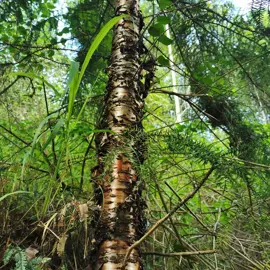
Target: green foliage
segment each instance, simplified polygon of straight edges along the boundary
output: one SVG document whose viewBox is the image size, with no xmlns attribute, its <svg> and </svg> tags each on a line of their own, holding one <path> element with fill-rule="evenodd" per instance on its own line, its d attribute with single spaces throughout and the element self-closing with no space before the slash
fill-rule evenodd
<svg viewBox="0 0 270 270">
<path fill-rule="evenodd" d="M 4 195 L 1 197 L 0 196 L 0 201 L 1 201 L 8 197 L 9 196 L 11 196 L 17 194 L 21 194 L 30 193 L 32 192 L 22 191 L 16 191 L 14 192 L 8 193 Z"/>
<path fill-rule="evenodd" d="M 172 6 L 172 1 L 170 0 L 159 0 L 159 6 L 161 10 L 163 10 L 170 6 L 171 4 Z"/>
<path fill-rule="evenodd" d="M 141 149 L 147 159 L 143 165 L 136 164 L 141 182 L 146 188 L 142 195 L 147 201 L 148 209 L 146 213 L 150 226 L 166 215 L 175 205 L 195 188 L 211 167 L 216 167 L 199 192 L 141 245 L 147 269 L 192 269 L 229 269 L 265 267 L 269 264 L 269 192 L 270 131 L 269 126 L 269 41 L 266 33 L 268 18 L 265 13 L 260 23 L 251 13 L 244 16 L 236 14 L 231 4 L 208 1 L 141 1 L 145 25 L 142 32 L 145 36 L 142 63 L 154 58 L 157 65 L 146 103 L 143 125 L 147 134 L 148 151 Z M 110 21 L 114 14 L 110 2 L 97 0 L 73 2 L 68 0 L 66 11 L 52 1 L 4 1 L 0 3 L 1 11 L 0 40 L 2 48 L 0 55 L 1 66 L 0 141 L 0 247 L 6 247 L 10 240 L 14 243 L 22 242 L 22 246 L 29 246 L 34 243 L 41 243 L 40 235 L 44 234 L 44 246 L 40 256 L 27 260 L 23 248 L 13 245 L 9 246 L 5 254 L 5 263 L 16 269 L 40 269 L 49 256 L 58 268 L 67 269 L 76 265 L 78 269 L 88 267 L 84 247 L 94 248 L 90 240 L 93 230 L 90 225 L 87 233 L 79 220 L 79 206 L 92 200 L 91 168 L 96 166 L 96 151 L 93 137 L 99 133 L 112 131 L 97 129 L 104 106 L 103 102 L 107 79 L 106 69 L 110 55 L 112 35 L 109 31 L 119 18 Z M 145 253 L 158 252 L 165 254 L 182 251 L 184 242 L 188 246 L 187 250 L 212 250 L 214 242 L 217 254 L 190 257 L 162 257 Z M 70 265 L 66 265 L 66 259 L 57 257 L 55 253 L 57 238 L 67 234 L 66 251 Z M 174 91 L 180 94 L 181 122 L 176 123 Z M 110 164 L 117 154 L 113 151 L 107 156 L 105 169 L 110 170 Z M 168 45 L 172 47 L 174 61 L 169 62 Z M 176 72 L 176 87 L 171 81 L 171 69 Z M 169 24 L 171 38 L 168 37 L 164 27 Z M 94 204 L 89 210 L 89 215 L 96 210 Z M 136 139 L 142 134 L 128 134 Z M 133 153 L 126 153 L 132 161 Z"/>
<path fill-rule="evenodd" d="M 69 122 L 70 119 L 72 114 L 72 110 L 74 105 L 75 98 L 81 82 L 84 75 L 87 67 L 90 61 L 92 56 L 100 44 L 101 42 L 107 34 L 118 21 L 123 18 L 129 16 L 127 15 L 123 15 L 112 18 L 103 28 L 102 28 L 95 38 L 88 51 L 80 71 L 79 70 L 78 63 L 72 63 L 71 68 L 69 81 L 70 81 L 69 97 L 68 112 L 67 121 Z"/>
<path fill-rule="evenodd" d="M 39 256 L 29 259 L 27 257 L 26 251 L 21 248 L 18 246 L 9 245 L 4 254 L 3 261 L 6 266 L 14 261 L 16 265 L 11 269 L 16 270 L 33 270 L 31 269 L 39 270 L 43 269 L 43 266 L 51 259 L 49 258 L 43 257 L 39 257 Z"/>
</svg>

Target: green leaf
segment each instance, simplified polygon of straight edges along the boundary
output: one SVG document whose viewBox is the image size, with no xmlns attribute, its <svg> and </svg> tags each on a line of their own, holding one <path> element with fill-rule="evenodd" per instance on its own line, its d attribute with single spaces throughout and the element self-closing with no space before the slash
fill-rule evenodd
<svg viewBox="0 0 270 270">
<path fill-rule="evenodd" d="M 162 56 L 159 56 L 157 60 L 158 60 L 159 64 L 161 64 L 163 66 L 168 66 L 166 67 L 170 66 L 169 60 L 165 58 L 165 57 L 161 55 Z"/>
<path fill-rule="evenodd" d="M 160 31 L 154 27 L 152 25 L 148 30 L 148 31 L 151 36 L 156 37 L 160 35 Z"/>
<path fill-rule="evenodd" d="M 36 144 L 39 138 L 41 131 L 42 128 L 46 123 L 49 119 L 55 116 L 54 114 L 47 116 L 39 125 L 35 133 L 34 138 L 32 143 L 32 147 L 30 151 L 26 152 L 26 154 L 24 155 L 22 167 L 21 173 L 21 177 L 23 178 L 25 166 L 28 159 L 32 154 L 34 150 Z"/>
<path fill-rule="evenodd" d="M 20 249 L 16 254 L 15 253 L 14 259 L 16 262 L 15 269 L 18 270 L 26 270 L 27 268 L 27 259 L 25 251 L 24 251 Z"/>
<path fill-rule="evenodd" d="M 71 81 L 70 88 L 68 110 L 68 114 L 67 118 L 69 123 L 72 112 L 75 99 L 77 92 L 83 76 L 92 56 L 98 47 L 101 42 L 107 34 L 112 28 L 119 20 L 129 16 L 130 15 L 123 14 L 123 15 L 112 18 L 101 30 L 96 37 L 90 47 L 88 51 L 84 61 L 80 72 L 75 74 L 75 78 Z"/>
<path fill-rule="evenodd" d="M 180 124 L 176 124 L 176 127 L 177 131 L 181 132 L 182 131 L 187 128 L 185 127 L 187 126 Z"/>
<path fill-rule="evenodd" d="M 22 26 L 18 26 L 17 30 L 23 35 L 25 35 L 27 33 L 26 29 Z"/>
<path fill-rule="evenodd" d="M 51 44 L 57 44 L 57 39 L 56 38 L 52 38 L 50 41 Z"/>
<path fill-rule="evenodd" d="M 202 78 L 203 83 L 207 85 L 211 85 L 213 82 L 213 80 L 209 77 L 206 77 Z"/>
<path fill-rule="evenodd" d="M 32 192 L 24 191 L 17 191 L 9 193 L 8 193 L 4 195 L 1 197 L 0 198 L 0 202 L 9 196 L 15 195 L 17 194 L 21 194 L 25 193 L 23 194 L 28 193 L 28 194 L 31 193 L 32 195 Z"/>
<path fill-rule="evenodd" d="M 63 28 L 64 29 L 60 32 L 63 33 L 69 33 L 70 32 L 69 27 L 67 27 Z"/>
<path fill-rule="evenodd" d="M 93 54 L 98 47 L 101 42 L 107 34 L 112 28 L 119 20 L 129 16 L 125 14 L 120 16 L 115 17 L 108 22 L 101 30 L 98 34 L 93 42 L 90 47 L 87 54 L 83 64 L 82 67 L 79 78 L 78 84 L 80 84 L 82 78 L 85 72 L 87 66 Z"/>
<path fill-rule="evenodd" d="M 262 39 L 257 43 L 260 45 L 266 45 L 267 43 L 266 39 Z"/>
<path fill-rule="evenodd" d="M 216 87 L 212 87 L 211 90 L 214 92 L 221 94 L 223 92 L 219 91 L 221 90 Z"/>
<path fill-rule="evenodd" d="M 158 17 L 157 18 L 157 22 L 161 24 L 165 24 L 163 25 L 169 24 L 170 20 L 171 19 L 166 16 L 160 16 Z"/>
<path fill-rule="evenodd" d="M 5 34 L 3 34 L 1 38 L 4 42 L 10 41 L 9 40 L 9 36 Z"/>
<path fill-rule="evenodd" d="M 71 64 L 71 65 L 68 78 L 69 92 L 69 98 L 68 109 L 68 113 L 67 117 L 68 121 L 69 121 L 71 117 L 75 99 L 76 95 L 78 89 L 77 84 L 79 76 L 79 63 L 77 62 L 72 61 Z"/>
<path fill-rule="evenodd" d="M 47 6 L 49 9 L 54 9 L 55 7 L 55 5 L 51 3 L 50 4 L 48 1 Z"/>
<path fill-rule="evenodd" d="M 159 0 L 159 6 L 161 10 L 163 10 L 170 6 L 171 4 L 172 6 L 172 1 L 170 0 Z"/>
<path fill-rule="evenodd" d="M 164 31 L 164 28 L 162 24 L 158 23 L 153 25 L 149 28 L 149 30 L 148 31 L 151 36 L 157 37 L 161 35 Z"/>
<path fill-rule="evenodd" d="M 200 72 L 204 72 L 206 68 L 205 69 L 205 65 L 199 65 L 199 67 L 198 65 L 196 69 Z"/>
<path fill-rule="evenodd" d="M 55 137 L 59 131 L 62 126 L 64 125 L 65 121 L 65 119 L 60 119 L 55 126 L 49 137 L 46 142 L 43 146 L 42 148 L 44 151 L 49 144 Z"/>
<path fill-rule="evenodd" d="M 269 13 L 266 11 L 264 11 L 262 15 L 262 23 L 265 28 L 268 28 L 270 24 Z"/>
<path fill-rule="evenodd" d="M 30 154 L 31 155 L 33 153 L 35 146 L 38 141 L 39 137 L 40 136 L 42 127 L 46 124 L 49 119 L 55 116 L 56 115 L 52 114 L 48 116 L 44 119 L 43 120 L 39 125 L 35 133 L 34 138 L 32 144 L 32 148 Z"/>
<path fill-rule="evenodd" d="M 169 38 L 165 35 L 164 34 L 160 36 L 158 40 L 163 44 L 166 45 L 171 45 L 173 42 L 173 40 Z"/>
<path fill-rule="evenodd" d="M 49 58 L 50 57 L 53 57 L 55 52 L 53 51 L 55 50 L 50 50 L 48 53 Z"/>
</svg>

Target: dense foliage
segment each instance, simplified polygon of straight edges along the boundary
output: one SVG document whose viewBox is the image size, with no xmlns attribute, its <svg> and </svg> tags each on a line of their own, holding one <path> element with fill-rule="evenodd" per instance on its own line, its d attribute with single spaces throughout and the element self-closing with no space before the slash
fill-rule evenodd
<svg viewBox="0 0 270 270">
<path fill-rule="evenodd" d="M 142 83 L 147 84 L 147 74 L 154 72 L 146 102 L 143 124 L 146 133 L 147 149 L 140 149 L 146 159 L 143 165 L 137 165 L 145 189 L 144 194 L 147 206 L 145 211 L 149 229 L 168 213 L 184 198 L 199 186 L 202 179 L 207 180 L 192 199 L 187 201 L 141 244 L 146 269 L 270 269 L 269 237 L 270 225 L 269 215 L 270 122 L 269 32 L 270 22 L 267 5 L 253 7 L 248 14 L 240 14 L 232 4 L 219 1 L 150 0 L 140 2 L 144 21 L 142 43 L 143 56 L 141 60 L 146 72 L 142 73 Z M 78 92 L 74 85 L 92 44 L 104 25 L 112 18 L 114 13 L 111 1 L 100 0 L 82 1 L 31 0 L 17 1 L 0 1 L 0 86 L 0 249 L 1 269 L 86 269 L 91 262 L 91 254 L 95 241 L 94 236 L 93 213 L 98 210 L 93 199 L 93 172 L 97 163 L 94 137 L 101 132 L 100 122 L 105 106 L 103 102 L 107 80 L 107 68 L 111 51 L 112 33 L 108 33 L 95 51 L 85 71 Z M 175 101 L 181 105 L 181 123 L 175 120 Z M 176 75 L 177 85 L 173 85 L 171 77 L 173 71 Z M 200 255 L 197 251 L 208 251 Z"/>
</svg>

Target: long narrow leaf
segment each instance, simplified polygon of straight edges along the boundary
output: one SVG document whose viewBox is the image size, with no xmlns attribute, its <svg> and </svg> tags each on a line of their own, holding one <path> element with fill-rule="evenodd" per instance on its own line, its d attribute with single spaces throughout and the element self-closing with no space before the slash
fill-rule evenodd
<svg viewBox="0 0 270 270">
<path fill-rule="evenodd" d="M 48 116 L 44 119 L 42 121 L 39 125 L 36 131 L 32 142 L 32 146 L 30 150 L 31 151 L 26 152 L 26 154 L 24 155 L 21 174 L 22 180 L 23 178 L 25 166 L 29 157 L 32 155 L 35 148 L 36 144 L 38 141 L 41 131 L 42 127 L 46 124 L 49 119 L 54 117 L 56 115 L 54 114 Z"/>
<path fill-rule="evenodd" d="M 77 87 L 76 89 L 79 76 L 79 63 L 77 62 L 71 62 L 71 64 L 68 81 L 69 85 L 69 96 L 68 109 L 67 122 L 69 122 L 70 118 L 71 117 L 74 104 L 76 95 L 78 89 Z"/>
<path fill-rule="evenodd" d="M 53 139 L 54 139 L 58 132 L 65 122 L 65 119 L 60 119 L 55 126 L 46 142 L 45 143 L 42 147 L 43 150 L 47 149 L 46 148 Z"/>
<path fill-rule="evenodd" d="M 80 72 L 78 73 L 74 72 L 74 77 L 70 83 L 70 92 L 68 110 L 68 116 L 67 118 L 69 122 L 71 116 L 75 99 L 77 92 L 83 76 L 88 65 L 91 59 L 91 58 L 95 51 L 97 49 L 101 42 L 107 34 L 117 22 L 121 19 L 125 17 L 128 17 L 130 15 L 123 14 L 123 15 L 112 18 L 101 30 L 96 37 L 90 47 L 88 51 L 84 61 Z"/>
<path fill-rule="evenodd" d="M 121 19 L 125 17 L 127 17 L 130 15 L 123 14 L 123 15 L 112 18 L 101 30 L 96 37 L 89 49 L 83 64 L 81 70 L 79 78 L 78 84 L 80 84 L 82 78 L 85 72 L 87 66 L 93 54 L 101 42 L 107 34 L 117 22 Z"/>
<path fill-rule="evenodd" d="M 31 193 L 33 192 L 21 191 L 16 191 L 14 192 L 8 193 L 1 197 L 0 198 L 0 202 L 9 196 L 19 194 L 27 193 Z"/>
<path fill-rule="evenodd" d="M 50 115 L 43 119 L 43 120 L 39 125 L 35 133 L 34 138 L 32 144 L 31 154 L 32 154 L 36 144 L 39 138 L 41 131 L 42 127 L 46 124 L 49 119 L 54 117 L 55 115 L 53 114 L 51 115 Z"/>
</svg>

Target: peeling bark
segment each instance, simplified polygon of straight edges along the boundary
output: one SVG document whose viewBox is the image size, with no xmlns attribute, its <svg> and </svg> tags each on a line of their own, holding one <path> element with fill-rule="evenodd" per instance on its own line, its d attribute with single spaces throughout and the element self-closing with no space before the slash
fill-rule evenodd
<svg viewBox="0 0 270 270">
<path fill-rule="evenodd" d="M 96 143 L 98 151 L 98 165 L 93 172 L 97 202 L 100 207 L 100 212 L 96 219 L 96 230 L 95 239 L 97 247 L 95 269 L 126 269 L 133 270 L 143 268 L 138 248 L 133 250 L 125 267 L 122 268 L 122 263 L 128 248 L 145 233 L 145 222 L 143 216 L 143 211 L 145 204 L 141 196 L 142 189 L 136 167 L 144 161 L 144 138 L 142 126 L 144 89 L 140 80 L 141 67 L 140 60 L 140 33 L 142 21 L 138 7 L 138 0 L 115 0 L 115 9 L 116 15 L 129 14 L 130 16 L 119 21 L 114 30 L 111 60 L 108 70 L 109 79 L 105 99 L 105 108 L 101 128 L 111 130 L 112 132 L 101 133 L 96 136 Z"/>
</svg>

